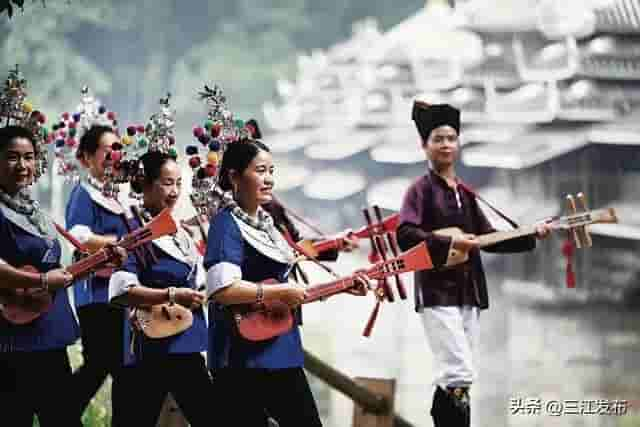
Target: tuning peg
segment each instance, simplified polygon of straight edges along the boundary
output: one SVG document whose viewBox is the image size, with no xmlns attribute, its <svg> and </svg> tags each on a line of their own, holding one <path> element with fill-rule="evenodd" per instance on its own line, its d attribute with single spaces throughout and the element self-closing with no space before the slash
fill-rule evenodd
<svg viewBox="0 0 640 427">
<path fill-rule="evenodd" d="M 576 196 L 577 199 L 579 203 L 580 203 L 583 210 L 586 211 L 588 210 L 586 203 L 586 197 L 583 192 L 579 192 Z"/>
<path fill-rule="evenodd" d="M 566 197 L 569 210 L 570 215 L 577 214 L 577 210 L 575 200 L 572 194 L 568 194 Z M 576 248 L 582 248 L 581 241 L 575 228 L 569 228 L 569 232 L 575 244 Z"/>
<path fill-rule="evenodd" d="M 578 232 L 580 239 L 582 242 L 583 246 L 590 247 L 592 246 L 592 240 L 589 232 L 585 225 L 578 228 Z M 576 196 L 580 204 L 583 211 L 587 212 L 588 210 L 585 193 L 579 192 Z"/>
</svg>

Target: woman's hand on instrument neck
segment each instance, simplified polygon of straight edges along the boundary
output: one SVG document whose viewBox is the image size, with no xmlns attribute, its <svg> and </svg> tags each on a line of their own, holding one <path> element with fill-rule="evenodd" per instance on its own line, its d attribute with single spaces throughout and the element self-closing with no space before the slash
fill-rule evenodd
<svg viewBox="0 0 640 427">
<path fill-rule="evenodd" d="M 479 240 L 475 235 L 471 234 L 464 234 L 459 236 L 454 236 L 452 242 L 452 247 L 457 250 L 464 252 L 468 252 L 474 248 L 479 248 L 480 244 Z"/>
<path fill-rule="evenodd" d="M 89 238 L 85 243 L 86 248 L 88 249 L 89 253 L 93 253 L 98 251 L 106 246 L 113 244 L 117 242 L 117 236 L 113 235 L 104 235 L 92 234 Z"/>
<path fill-rule="evenodd" d="M 119 246 L 116 246 L 112 244 L 108 244 L 104 247 L 108 255 L 113 258 L 112 261 L 107 264 L 106 267 L 113 268 L 117 268 L 123 265 L 127 258 L 127 251 L 123 248 Z"/>
<path fill-rule="evenodd" d="M 73 280 L 73 276 L 63 268 L 59 268 L 57 269 L 51 270 L 46 273 L 46 279 L 48 286 L 49 290 L 53 291 L 65 288 L 71 284 Z"/>
<path fill-rule="evenodd" d="M 201 306 L 206 301 L 206 296 L 204 292 L 197 291 L 193 289 L 189 288 L 176 288 L 175 293 L 175 299 L 176 303 L 187 308 L 191 309 L 195 309 Z"/>
<path fill-rule="evenodd" d="M 369 290 L 373 289 L 371 282 L 365 272 L 356 272 L 354 276 L 354 286 L 346 291 L 346 292 L 356 296 L 365 296 Z"/>
<path fill-rule="evenodd" d="M 356 249 L 359 248 L 359 241 L 358 237 L 350 233 L 350 231 L 348 231 L 342 236 L 343 244 L 343 245 L 341 249 L 343 252 L 351 252 Z"/>
</svg>

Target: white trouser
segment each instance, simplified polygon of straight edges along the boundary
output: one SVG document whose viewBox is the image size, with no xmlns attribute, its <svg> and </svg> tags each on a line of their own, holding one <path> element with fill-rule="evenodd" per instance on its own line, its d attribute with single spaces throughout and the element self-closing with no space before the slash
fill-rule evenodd
<svg viewBox="0 0 640 427">
<path fill-rule="evenodd" d="M 433 307 L 425 307 L 422 316 L 423 323 L 430 348 L 434 358 L 434 369 L 435 373 L 434 384 L 443 388 L 448 387 L 466 387 L 472 384 L 475 377 L 472 354 L 473 344 L 477 335 L 480 311 L 478 307 L 466 306 L 437 306 Z"/>
</svg>

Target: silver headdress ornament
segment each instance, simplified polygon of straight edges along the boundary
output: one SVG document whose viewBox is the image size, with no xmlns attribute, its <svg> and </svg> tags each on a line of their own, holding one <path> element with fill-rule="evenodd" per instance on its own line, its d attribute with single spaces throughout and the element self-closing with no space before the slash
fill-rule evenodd
<svg viewBox="0 0 640 427">
<path fill-rule="evenodd" d="M 151 116 L 146 126 L 145 131 L 147 137 L 149 141 L 149 146 L 148 151 L 160 151 L 173 157 L 177 157 L 177 153 L 174 147 L 175 143 L 174 131 L 175 123 L 175 111 L 171 109 L 170 102 L 171 94 L 168 92 L 166 97 L 160 99 L 161 111 Z"/>
<path fill-rule="evenodd" d="M 171 108 L 169 92 L 166 97 L 160 99 L 160 111 L 151 116 L 146 125 L 131 125 L 126 127 L 126 135 L 122 136 L 121 144 L 115 146 L 109 156 L 112 167 L 105 170 L 107 181 L 106 185 L 108 191 L 118 192 L 118 184 L 137 179 L 144 175 L 144 169 L 140 159 L 145 153 L 157 151 L 164 153 L 172 157 L 177 158 L 174 133 L 175 123 L 175 111 Z M 134 199 L 141 200 L 141 195 L 131 192 L 129 196 Z"/>
<path fill-rule="evenodd" d="M 55 144 L 55 155 L 58 162 L 58 174 L 64 176 L 67 182 L 77 183 L 80 178 L 81 172 L 81 166 L 77 156 L 77 152 L 82 136 L 94 126 L 105 126 L 113 129 L 114 133 L 118 134 L 116 114 L 110 111 L 95 98 L 88 86 L 83 86 L 81 90 L 81 100 L 73 113 L 65 112 L 61 114 L 59 122 L 53 125 Z"/>
<path fill-rule="evenodd" d="M 46 144 L 53 141 L 45 125 L 47 116 L 36 110 L 30 102 L 26 100 L 27 94 L 26 90 L 27 82 L 16 63 L 15 68 L 9 71 L 2 93 L 0 93 L 0 126 L 20 126 L 27 129 L 33 134 L 34 140 L 34 148 L 36 156 L 36 163 L 35 180 L 47 172 L 48 162 Z"/>
<path fill-rule="evenodd" d="M 246 140 L 250 137 L 250 133 L 242 120 L 234 119 L 233 113 L 228 109 L 226 96 L 218 85 L 214 85 L 212 89 L 206 84 L 203 91 L 199 92 L 199 98 L 204 101 L 207 107 L 207 119 L 203 126 L 196 126 L 193 130 L 193 135 L 203 147 L 203 152 L 207 154 L 201 158 L 199 146 L 195 145 L 186 146 L 186 153 L 189 158 L 189 164 L 193 171 L 191 201 L 196 211 L 200 215 L 211 216 L 218 208 L 223 198 L 228 197 L 218 186 L 219 174 L 219 167 L 228 144 Z"/>
</svg>

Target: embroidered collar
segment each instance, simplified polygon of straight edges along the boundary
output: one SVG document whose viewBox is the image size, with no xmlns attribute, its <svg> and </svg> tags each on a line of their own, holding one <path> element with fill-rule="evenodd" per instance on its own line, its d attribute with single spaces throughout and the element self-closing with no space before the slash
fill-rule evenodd
<svg viewBox="0 0 640 427">
<path fill-rule="evenodd" d="M 164 236 L 154 240 L 151 242 L 154 244 L 170 256 L 177 260 L 185 263 L 193 267 L 198 260 L 199 256 L 196 245 L 192 238 L 180 227 L 178 227 L 177 232 L 171 235 Z M 142 218 L 145 222 L 145 223 L 151 221 L 153 217 L 147 209 L 141 207 L 140 211 Z"/>
<path fill-rule="evenodd" d="M 24 187 L 18 191 L 16 195 L 12 196 L 0 189 L 0 206 L 6 218 L 26 231 L 37 236 L 48 239 L 54 239 L 56 236 L 56 232 L 52 222 L 40 208 L 39 203 L 31 198 L 29 187 Z"/>
<path fill-rule="evenodd" d="M 247 214 L 236 202 L 232 197 L 228 191 L 223 196 L 221 202 L 221 207 L 229 209 L 234 219 L 238 225 L 243 236 L 253 247 L 264 255 L 276 261 L 283 263 L 290 264 L 295 261 L 295 255 L 292 249 L 275 226 L 273 219 L 263 208 L 259 206 L 255 218 Z"/>
<path fill-rule="evenodd" d="M 111 212 L 119 215 L 125 212 L 120 202 L 115 199 L 106 197 L 103 193 L 103 189 L 104 185 L 93 177 L 89 176 L 81 184 L 87 192 L 92 200 L 99 205 Z"/>
</svg>

